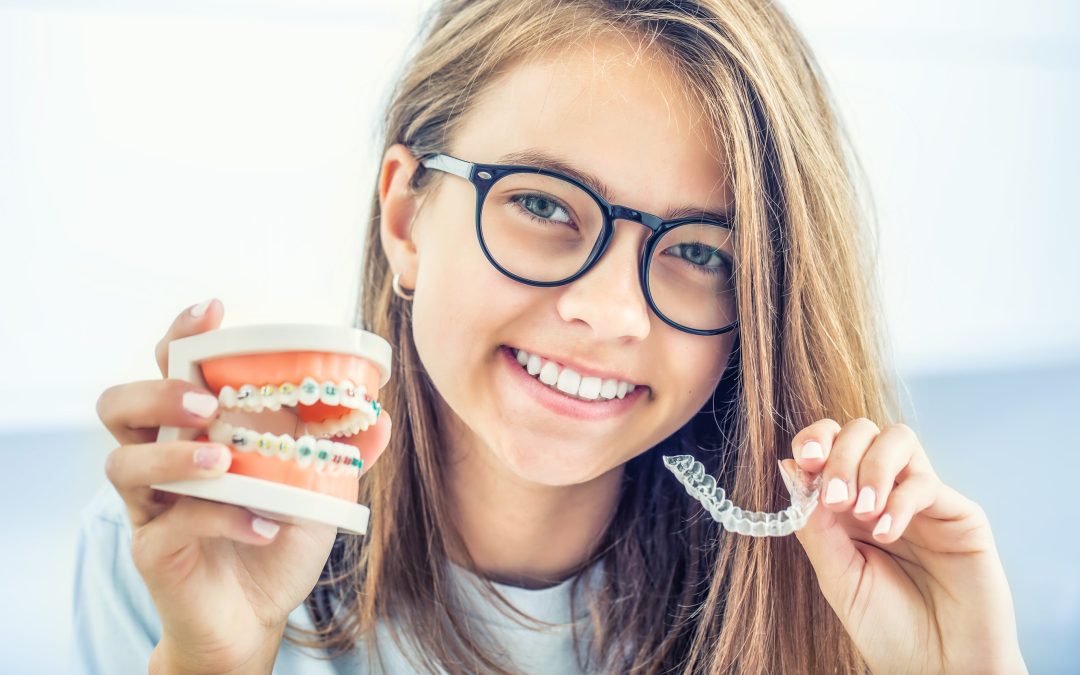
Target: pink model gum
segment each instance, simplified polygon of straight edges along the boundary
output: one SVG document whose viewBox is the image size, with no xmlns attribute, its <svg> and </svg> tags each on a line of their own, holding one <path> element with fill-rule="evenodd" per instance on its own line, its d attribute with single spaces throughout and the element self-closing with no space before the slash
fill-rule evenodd
<svg viewBox="0 0 1080 675">
<path fill-rule="evenodd" d="M 231 356 L 205 360 L 199 365 L 209 389 L 217 396 L 225 385 L 236 389 L 245 384 L 260 386 L 267 384 L 278 385 L 288 382 L 298 385 L 307 376 L 319 382 L 348 380 L 363 388 L 369 401 L 378 392 L 379 370 L 365 359 L 352 355 L 322 352 L 298 351 Z M 331 475 L 316 470 L 313 465 L 304 469 L 295 462 L 253 452 L 242 452 L 230 445 L 232 460 L 229 472 L 304 488 L 355 502 L 358 497 L 359 484 L 355 476 Z M 356 446 L 366 469 L 385 445 L 390 431 L 388 417 L 381 413 L 372 426 L 352 437 L 335 437 L 333 441 Z M 294 409 L 301 420 L 309 424 L 342 417 L 353 411 L 348 407 L 326 405 L 320 401 L 310 406 L 299 405 Z M 208 440 L 205 434 L 197 440 Z"/>
</svg>

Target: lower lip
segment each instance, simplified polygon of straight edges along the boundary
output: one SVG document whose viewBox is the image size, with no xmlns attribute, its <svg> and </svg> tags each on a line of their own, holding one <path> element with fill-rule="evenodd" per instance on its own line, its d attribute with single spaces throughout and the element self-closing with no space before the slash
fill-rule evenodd
<svg viewBox="0 0 1080 675">
<path fill-rule="evenodd" d="M 515 381 L 539 403 L 553 412 L 569 417 L 580 419 L 595 420 L 617 417 L 628 412 L 648 388 L 644 386 L 636 386 L 634 392 L 628 392 L 623 399 L 616 398 L 609 400 L 600 398 L 595 401 L 588 401 L 572 398 L 553 388 L 546 385 L 528 373 L 518 361 L 513 350 L 506 346 L 499 348 L 500 354 L 499 360 L 509 369 L 508 375 Z"/>
</svg>

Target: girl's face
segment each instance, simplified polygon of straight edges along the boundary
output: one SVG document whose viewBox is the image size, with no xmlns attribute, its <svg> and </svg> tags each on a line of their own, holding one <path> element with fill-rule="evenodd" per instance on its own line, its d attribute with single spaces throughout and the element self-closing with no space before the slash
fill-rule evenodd
<svg viewBox="0 0 1080 675">
<path fill-rule="evenodd" d="M 710 399 L 728 359 L 736 332 L 705 337 L 684 333 L 664 323 L 648 308 L 638 277 L 639 260 L 649 229 L 635 222 L 618 220 L 608 250 L 589 272 L 568 285 L 544 288 L 521 284 L 503 275 L 486 260 L 475 235 L 475 188 L 462 178 L 442 173 L 439 184 L 412 214 L 411 246 L 396 243 L 384 223 L 384 242 L 405 287 L 414 286 L 413 337 L 425 368 L 450 410 L 442 407 L 456 461 L 482 461 L 512 479 L 554 486 L 583 483 L 611 471 L 676 431 Z M 698 127 L 698 111 L 687 102 L 669 65 L 654 56 L 635 54 L 624 41 L 611 39 L 545 59 L 517 64 L 501 76 L 474 105 L 446 153 L 470 162 L 505 163 L 505 154 L 540 151 L 602 180 L 611 189 L 613 202 L 665 217 L 682 205 L 720 213 L 732 209 L 731 185 L 706 130 Z M 503 349 L 509 345 L 585 372 L 612 373 L 644 390 L 619 415 L 589 420 L 557 411 L 543 403 L 536 386 Z M 404 186 L 405 177 L 387 182 Z"/>
</svg>

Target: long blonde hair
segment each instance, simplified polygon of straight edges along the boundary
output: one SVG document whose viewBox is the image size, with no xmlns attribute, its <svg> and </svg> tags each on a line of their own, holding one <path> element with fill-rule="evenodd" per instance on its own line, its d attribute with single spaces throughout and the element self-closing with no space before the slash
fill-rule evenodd
<svg viewBox="0 0 1080 675">
<path fill-rule="evenodd" d="M 863 671 L 862 662 L 819 590 L 808 562 L 795 538 L 759 539 L 729 535 L 715 524 L 663 468 L 659 455 L 692 451 L 746 509 L 776 511 L 787 505 L 775 460 L 790 456 L 790 439 L 800 428 L 827 416 L 842 422 L 865 415 L 883 425 L 900 417 L 888 374 L 873 282 L 873 234 L 854 185 L 859 173 L 812 55 L 789 19 L 773 2 L 753 0 L 445 0 L 436 6 L 388 104 L 382 150 L 401 142 L 420 155 L 444 150 L 476 98 L 509 63 L 615 31 L 669 58 L 715 134 L 734 183 L 740 329 L 729 365 L 710 403 L 673 436 L 627 463 L 619 505 L 601 545 L 586 565 L 602 560 L 604 573 L 600 587 L 590 595 L 589 667 L 608 672 L 818 673 Z M 317 628 L 287 638 L 337 654 L 372 636 L 377 620 L 394 627 L 394 640 L 415 647 L 417 667 L 455 672 L 509 672 L 479 631 L 454 606 L 445 560 L 463 547 L 450 518 L 440 468 L 441 430 L 435 403 L 438 394 L 421 363 L 411 336 L 411 306 L 391 292 L 391 272 L 380 242 L 378 191 L 372 198 L 358 326 L 384 336 L 396 350 L 395 374 L 379 395 L 395 421 L 390 447 L 362 482 L 360 500 L 373 506 L 368 538 L 340 537 L 307 606 Z M 421 169 L 411 186 L 418 192 L 435 189 L 440 178 Z"/>
</svg>

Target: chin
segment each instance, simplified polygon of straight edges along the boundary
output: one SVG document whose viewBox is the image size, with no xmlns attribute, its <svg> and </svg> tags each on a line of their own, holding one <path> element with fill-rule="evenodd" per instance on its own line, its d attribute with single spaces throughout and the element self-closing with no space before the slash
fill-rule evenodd
<svg viewBox="0 0 1080 675">
<path fill-rule="evenodd" d="M 597 456 L 594 448 L 581 448 L 562 444 L 562 449 L 556 452 L 544 448 L 544 443 L 507 446 L 498 451 L 498 458 L 514 475 L 527 482 L 553 487 L 583 484 L 600 476 L 623 463 L 614 457 L 602 458 Z"/>
</svg>

